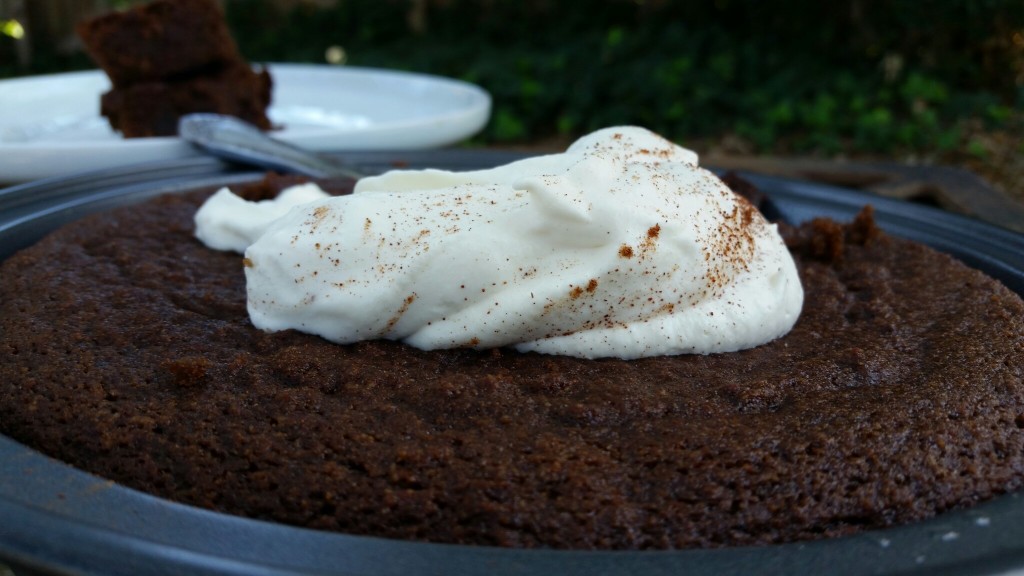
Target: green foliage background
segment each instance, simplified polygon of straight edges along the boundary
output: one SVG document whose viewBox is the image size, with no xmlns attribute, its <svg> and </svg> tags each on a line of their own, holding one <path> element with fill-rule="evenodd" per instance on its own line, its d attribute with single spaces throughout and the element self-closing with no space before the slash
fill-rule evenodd
<svg viewBox="0 0 1024 576">
<path fill-rule="evenodd" d="M 572 136 L 603 126 L 628 123 L 644 125 L 678 140 L 732 133 L 765 148 L 834 152 L 845 149 L 887 152 L 896 149 L 945 150 L 962 145 L 962 122 L 968 118 L 1003 127 L 1019 122 L 1024 102 L 1024 2 L 1013 0 L 880 1 L 822 2 L 735 0 L 692 2 L 607 0 L 594 2 L 452 0 L 429 2 L 418 26 L 409 26 L 409 2 L 370 0 L 344 0 L 327 9 L 305 4 L 283 13 L 258 0 L 236 0 L 228 4 L 231 24 L 247 57 L 255 59 L 322 62 L 327 45 L 343 46 L 351 65 L 392 67 L 452 76 L 480 84 L 495 96 L 494 118 L 481 138 L 488 142 L 512 142 L 555 135 Z"/>
<path fill-rule="evenodd" d="M 322 62 L 329 46 L 343 47 L 349 65 L 396 68 L 461 78 L 485 87 L 494 97 L 493 120 L 476 142 L 511 143 L 574 135 L 613 124 L 640 124 L 680 141 L 733 134 L 763 150 L 833 152 L 945 151 L 971 147 L 963 132 L 967 123 L 1012 131 L 1024 128 L 1024 0 L 850 0 L 843 2 L 728 0 L 689 2 L 662 0 L 596 0 L 589 2 L 546 0 L 293 0 L 289 9 L 269 0 L 224 0 L 229 22 L 245 56 L 254 61 Z M 77 58 L 54 67 L 84 67 L 89 63 Z"/>
</svg>

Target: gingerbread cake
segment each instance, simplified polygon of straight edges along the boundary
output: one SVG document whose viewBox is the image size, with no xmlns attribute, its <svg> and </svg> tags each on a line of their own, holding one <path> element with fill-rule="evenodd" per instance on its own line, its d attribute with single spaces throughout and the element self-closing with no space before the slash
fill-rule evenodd
<svg viewBox="0 0 1024 576">
<path fill-rule="evenodd" d="M 198 190 L 119 209 L 72 223 L 5 261 L 0 269 L 0 432 L 82 469 L 155 495 L 217 511 L 324 530 L 438 542 L 524 547 L 638 549 L 738 546 L 831 537 L 919 520 L 1017 489 L 1024 479 L 1024 302 L 1002 285 L 946 255 L 879 231 L 867 208 L 850 224 L 821 220 L 781 229 L 805 287 L 804 311 L 790 333 L 765 345 L 733 353 L 596 360 L 495 349 L 423 351 L 391 340 L 338 345 L 304 333 L 257 331 L 247 318 L 243 269 L 239 255 L 210 250 L 193 237 L 193 215 L 211 190 Z M 240 191 L 247 198 L 269 198 L 288 181 L 274 178 Z M 351 185 L 335 181 L 328 189 L 342 193 Z"/>
<path fill-rule="evenodd" d="M 177 133 L 177 119 L 186 114 L 198 112 L 219 113 L 238 117 L 265 129 L 272 128 L 265 111 L 270 104 L 272 81 L 267 70 L 255 70 L 242 58 L 224 20 L 224 15 L 214 0 L 157 0 L 124 11 L 108 13 L 80 23 L 77 32 L 90 56 L 111 80 L 112 88 L 102 96 L 101 114 L 127 138 L 173 135 Z"/>
</svg>

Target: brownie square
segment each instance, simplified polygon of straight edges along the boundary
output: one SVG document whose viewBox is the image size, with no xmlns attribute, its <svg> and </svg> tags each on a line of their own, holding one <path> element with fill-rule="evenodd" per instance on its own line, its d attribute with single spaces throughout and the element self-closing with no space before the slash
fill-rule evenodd
<svg viewBox="0 0 1024 576">
<path fill-rule="evenodd" d="M 176 80 L 141 82 L 122 88 L 114 88 L 101 97 L 101 114 L 107 118 L 114 129 L 118 130 L 127 138 L 176 135 L 178 118 L 189 113 L 206 112 L 235 116 L 266 130 L 272 127 L 263 110 L 270 104 L 272 81 L 266 70 L 256 72 L 243 63 L 212 73 Z"/>
<path fill-rule="evenodd" d="M 158 0 L 120 12 L 114 12 L 80 23 L 76 29 L 89 55 L 109 76 L 114 86 L 120 88 L 134 83 L 170 78 L 241 61 L 241 57 L 224 19 L 224 15 L 214 0 Z"/>
</svg>

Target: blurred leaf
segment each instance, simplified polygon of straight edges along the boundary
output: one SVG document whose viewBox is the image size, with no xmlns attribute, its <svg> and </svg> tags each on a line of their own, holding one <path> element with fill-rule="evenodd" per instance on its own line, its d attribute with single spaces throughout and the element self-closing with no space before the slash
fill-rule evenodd
<svg viewBox="0 0 1024 576">
<path fill-rule="evenodd" d="M 988 156 L 989 152 L 987 147 L 980 141 L 973 139 L 967 143 L 966 148 L 967 153 L 978 158 L 984 158 Z"/>
<path fill-rule="evenodd" d="M 524 137 L 526 130 L 523 122 L 510 111 L 503 108 L 495 109 L 493 120 L 493 133 L 496 140 L 501 141 L 512 141 Z"/>
</svg>

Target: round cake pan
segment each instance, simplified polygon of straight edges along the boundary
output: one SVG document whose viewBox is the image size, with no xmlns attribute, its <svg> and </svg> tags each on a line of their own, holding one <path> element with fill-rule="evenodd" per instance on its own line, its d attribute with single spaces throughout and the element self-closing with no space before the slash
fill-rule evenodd
<svg viewBox="0 0 1024 576">
<path fill-rule="evenodd" d="M 0 435 L 0 574 L 7 565 L 15 574 L 77 574 L 150 575 L 192 574 L 273 575 L 397 575 L 401 574 L 486 575 L 566 574 L 575 575 L 750 574 L 1024 574 L 1024 500 L 1010 493 L 966 510 L 953 511 L 921 523 L 836 539 L 762 547 L 699 550 L 630 552 L 521 550 L 411 542 L 320 532 L 221 514 L 163 500 L 107 481 L 52 459 Z M 196 158 L 47 180 L 0 190 L 0 260 L 35 242 L 52 229 L 79 217 L 166 193 L 258 180 L 261 173 L 206 158 Z M 940 210 L 836 188 L 786 180 L 745 175 L 769 195 L 771 215 L 795 223 L 820 216 L 849 221 L 866 203 L 875 206 L 877 222 L 889 233 L 925 243 L 995 277 L 1024 296 L 1024 236 Z M 498 165 L 522 156 L 510 152 L 432 151 L 401 153 L 351 153 L 343 156 L 368 174 L 398 166 L 472 169 Z"/>
</svg>

